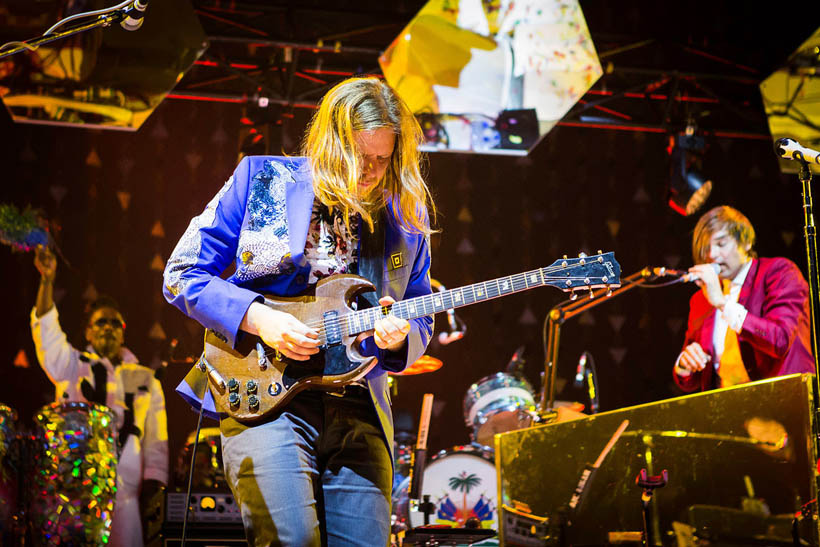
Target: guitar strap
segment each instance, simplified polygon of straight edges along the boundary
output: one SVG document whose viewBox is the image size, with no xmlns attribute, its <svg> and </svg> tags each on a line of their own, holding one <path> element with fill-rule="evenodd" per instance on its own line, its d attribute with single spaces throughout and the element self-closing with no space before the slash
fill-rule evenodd
<svg viewBox="0 0 820 547">
<path fill-rule="evenodd" d="M 383 279 L 385 248 L 385 225 L 387 221 L 386 210 L 383 209 L 374 222 L 374 229 L 372 233 L 364 221 L 359 222 L 360 230 L 358 275 L 367 279 L 375 285 L 377 291 L 363 294 L 362 297 L 372 306 L 378 306 L 378 300 L 383 294 Z"/>
</svg>

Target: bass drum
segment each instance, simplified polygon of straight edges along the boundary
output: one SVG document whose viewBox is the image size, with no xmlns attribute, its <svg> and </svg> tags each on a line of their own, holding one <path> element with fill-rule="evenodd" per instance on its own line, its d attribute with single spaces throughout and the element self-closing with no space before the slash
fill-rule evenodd
<svg viewBox="0 0 820 547">
<path fill-rule="evenodd" d="M 437 453 L 426 466 L 423 477 L 422 497 L 430 494 L 430 500 L 435 506 L 435 512 L 430 515 L 430 525 L 437 524 L 464 527 L 467 520 L 471 518 L 478 519 L 481 528 L 498 530 L 497 497 L 497 484 L 493 452 L 485 447 L 474 445 L 465 445 Z M 413 528 L 424 524 L 423 512 L 411 510 L 408 497 L 410 477 L 404 479 L 401 486 L 394 491 L 393 504 L 393 519 L 395 524 L 402 525 L 404 529 Z"/>
<path fill-rule="evenodd" d="M 108 543 L 115 497 L 117 462 L 115 415 L 107 407 L 79 402 L 52 403 L 42 408 L 35 416 L 35 436 L 37 447 L 34 452 L 32 479 L 28 485 L 30 498 L 29 511 L 30 523 L 35 534 L 34 545 L 104 545 Z"/>
</svg>

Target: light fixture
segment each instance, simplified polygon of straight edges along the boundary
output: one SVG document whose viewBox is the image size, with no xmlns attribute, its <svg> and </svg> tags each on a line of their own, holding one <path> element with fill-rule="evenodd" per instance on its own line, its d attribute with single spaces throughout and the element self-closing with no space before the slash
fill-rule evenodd
<svg viewBox="0 0 820 547">
<path fill-rule="evenodd" d="M 700 209 L 709 196 L 713 185 L 712 181 L 701 172 L 701 166 L 702 154 L 705 148 L 705 142 L 702 136 L 696 135 L 694 126 L 690 124 L 686 128 L 685 132 L 674 136 L 670 136 L 670 144 L 667 150 L 670 156 L 670 161 L 668 197 L 668 205 L 678 213 L 684 216 L 690 216 Z"/>
</svg>

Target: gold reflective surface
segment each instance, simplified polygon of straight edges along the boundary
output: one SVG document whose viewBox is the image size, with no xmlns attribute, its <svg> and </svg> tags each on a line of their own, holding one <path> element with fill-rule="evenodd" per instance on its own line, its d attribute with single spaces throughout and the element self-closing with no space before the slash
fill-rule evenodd
<svg viewBox="0 0 820 547">
<path fill-rule="evenodd" d="M 701 393 L 600 414 L 571 422 L 545 425 L 495 436 L 502 532 L 508 545 L 606 544 L 615 533 L 642 532 L 641 490 L 634 481 L 642 468 L 652 476 L 668 470 L 668 485 L 656 490 L 651 505 L 653 535 L 665 545 L 705 545 L 704 537 L 712 537 L 711 545 L 763 543 L 769 545 L 790 544 L 793 514 L 816 496 L 810 404 L 814 378 L 810 375 L 794 375 L 705 393 Z M 592 471 L 574 512 L 568 506 L 587 465 L 593 464 L 624 419 L 630 424 L 597 469 Z M 801 524 L 801 538 L 817 545 L 817 532 L 806 518 Z M 541 536 L 540 543 L 532 541 L 532 536 Z"/>
</svg>

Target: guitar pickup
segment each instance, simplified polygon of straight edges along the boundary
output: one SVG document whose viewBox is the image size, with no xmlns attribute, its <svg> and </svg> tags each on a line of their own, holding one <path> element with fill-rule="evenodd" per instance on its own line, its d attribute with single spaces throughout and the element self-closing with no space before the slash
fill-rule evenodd
<svg viewBox="0 0 820 547">
<path fill-rule="evenodd" d="M 342 331 L 340 322 L 338 318 L 338 312 L 332 310 L 324 313 L 323 316 L 323 324 L 326 340 L 326 344 L 330 346 L 342 343 Z"/>
</svg>

